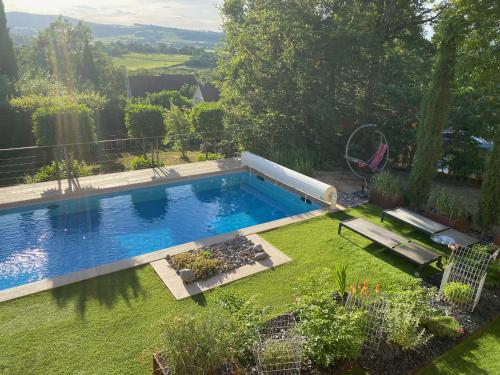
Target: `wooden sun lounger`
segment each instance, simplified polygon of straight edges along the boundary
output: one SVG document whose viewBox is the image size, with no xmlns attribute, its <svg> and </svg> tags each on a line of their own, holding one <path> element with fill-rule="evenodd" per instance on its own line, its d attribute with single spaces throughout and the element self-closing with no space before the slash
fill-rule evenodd
<svg viewBox="0 0 500 375">
<path fill-rule="evenodd" d="M 430 250 L 410 241 L 407 239 L 384 228 L 378 226 L 362 218 L 357 218 L 348 220 L 339 223 L 338 234 L 341 234 L 342 227 L 345 227 L 362 236 L 369 239 L 378 244 L 387 248 L 410 261 L 414 262 L 421 267 L 433 262 L 437 260 L 439 268 L 441 265 L 441 255 L 435 253 Z"/>
<path fill-rule="evenodd" d="M 431 235 L 449 229 L 449 227 L 436 222 L 422 215 L 416 213 L 410 210 L 401 207 L 399 208 L 391 209 L 383 211 L 381 215 L 381 221 L 383 222 L 386 216 L 388 216 L 399 221 L 409 225 L 423 232 L 427 233 Z"/>
<path fill-rule="evenodd" d="M 463 246 L 470 246 L 479 242 L 479 240 L 464 233 L 455 230 L 451 228 L 405 208 L 399 207 L 400 208 L 391 209 L 383 211 L 381 215 L 381 221 L 383 222 L 386 216 L 411 226 L 416 229 L 428 234 L 432 236 L 437 235 L 449 237 L 455 242 Z"/>
</svg>

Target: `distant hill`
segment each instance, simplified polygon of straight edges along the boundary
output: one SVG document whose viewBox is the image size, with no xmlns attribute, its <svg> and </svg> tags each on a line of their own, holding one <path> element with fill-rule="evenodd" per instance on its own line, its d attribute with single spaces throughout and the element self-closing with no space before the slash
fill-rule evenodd
<svg viewBox="0 0 500 375">
<path fill-rule="evenodd" d="M 223 33 L 207 31 L 200 31 L 165 27 L 150 25 L 142 25 L 138 24 L 130 26 L 94 23 L 83 21 L 91 30 L 95 39 L 104 42 L 119 41 L 117 40 L 128 41 L 132 40 L 155 44 L 161 42 L 168 44 L 172 44 L 179 47 L 186 46 L 194 46 L 212 48 L 222 39 Z M 6 15 L 8 25 L 12 36 L 15 42 L 22 43 L 37 35 L 40 30 L 45 28 L 59 16 L 55 15 L 44 15 L 21 12 L 7 12 Z M 64 19 L 75 25 L 79 20 L 74 18 L 63 16 Z"/>
</svg>

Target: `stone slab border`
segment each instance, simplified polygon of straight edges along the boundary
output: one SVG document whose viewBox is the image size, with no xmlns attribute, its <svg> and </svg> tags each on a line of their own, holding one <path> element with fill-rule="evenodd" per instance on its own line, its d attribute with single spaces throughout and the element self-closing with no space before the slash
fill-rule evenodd
<svg viewBox="0 0 500 375">
<path fill-rule="evenodd" d="M 222 273 L 201 281 L 185 284 L 177 273 L 168 263 L 165 259 L 149 263 L 152 267 L 176 300 L 187 298 L 246 277 L 257 273 L 262 272 L 292 261 L 293 260 L 255 233 L 246 237 L 256 244 L 260 244 L 269 256 L 264 260 L 253 263 L 255 264 L 245 265 L 226 273 Z"/>
</svg>

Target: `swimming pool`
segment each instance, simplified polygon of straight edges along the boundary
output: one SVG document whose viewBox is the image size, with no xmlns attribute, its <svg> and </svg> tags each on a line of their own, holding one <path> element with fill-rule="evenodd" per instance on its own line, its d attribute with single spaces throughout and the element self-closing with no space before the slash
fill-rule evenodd
<svg viewBox="0 0 500 375">
<path fill-rule="evenodd" d="M 299 196 L 268 181 L 264 181 L 246 171 L 156 186 L 41 204 L 0 211 L 0 290 L 6 289 L 45 279 L 110 263 L 177 245 L 310 211 L 320 208 L 317 204 L 304 202 Z"/>
</svg>

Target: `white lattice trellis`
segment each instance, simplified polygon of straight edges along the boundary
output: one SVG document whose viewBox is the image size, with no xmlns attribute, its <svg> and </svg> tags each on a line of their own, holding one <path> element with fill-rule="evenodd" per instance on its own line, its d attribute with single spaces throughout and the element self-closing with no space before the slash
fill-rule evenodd
<svg viewBox="0 0 500 375">
<path fill-rule="evenodd" d="M 301 336 L 297 335 L 295 330 L 296 322 L 293 315 L 289 314 L 278 317 L 268 323 L 264 328 L 259 331 L 259 342 L 254 351 L 257 364 L 258 374 L 287 375 L 299 375 L 301 371 L 301 365 L 302 351 L 304 340 Z"/>
<path fill-rule="evenodd" d="M 366 336 L 367 337 L 366 346 L 373 350 L 378 351 L 384 330 L 387 311 L 387 299 L 381 294 L 367 296 L 363 296 L 356 294 L 349 294 L 345 305 L 347 309 L 359 309 L 365 312 L 367 317 L 364 321 L 363 329 Z"/>
<path fill-rule="evenodd" d="M 460 246 L 454 249 L 449 259 L 443 275 L 438 297 L 443 300 L 448 301 L 453 308 L 465 310 L 472 312 L 478 304 L 486 277 L 488 265 L 498 255 L 498 249 L 495 254 L 491 255 L 487 253 L 473 248 Z M 450 283 L 457 283 L 464 284 L 469 287 L 446 293 L 445 289 L 451 290 Z"/>
</svg>

